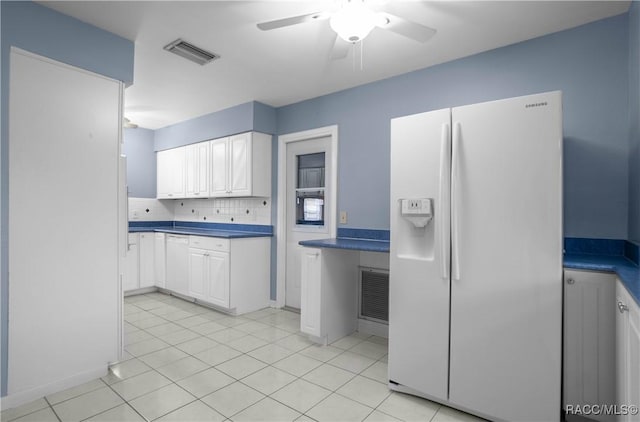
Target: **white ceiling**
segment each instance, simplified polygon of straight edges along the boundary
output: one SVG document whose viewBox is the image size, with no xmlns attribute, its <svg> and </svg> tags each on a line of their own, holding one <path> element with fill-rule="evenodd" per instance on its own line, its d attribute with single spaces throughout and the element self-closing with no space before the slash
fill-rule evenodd
<svg viewBox="0 0 640 422">
<path fill-rule="evenodd" d="M 361 71 L 359 50 L 351 51 L 345 60 L 330 61 L 333 34 L 327 21 L 319 21 L 263 32 L 256 28 L 256 23 L 325 10 L 335 1 L 236 1 L 44 1 L 43 5 L 119 35 L 135 42 L 135 63 L 134 84 L 125 90 L 125 116 L 142 127 L 154 129 L 254 100 L 277 107 L 434 65 L 623 13 L 628 10 L 631 1 L 420 1 L 378 0 L 374 7 L 436 29 L 436 36 L 423 44 L 377 27 L 364 41 Z M 179 37 L 200 47 L 219 54 L 222 58 L 202 67 L 163 50 L 164 46 Z"/>
</svg>

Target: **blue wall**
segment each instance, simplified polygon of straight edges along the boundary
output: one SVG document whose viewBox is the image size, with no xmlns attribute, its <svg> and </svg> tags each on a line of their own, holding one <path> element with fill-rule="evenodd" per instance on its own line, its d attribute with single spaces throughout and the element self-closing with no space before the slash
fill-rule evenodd
<svg viewBox="0 0 640 422">
<path fill-rule="evenodd" d="M 380 229 L 389 229 L 389 184 L 390 118 L 442 108 L 553 90 L 563 90 L 565 154 L 565 235 L 573 237 L 627 238 L 628 188 L 628 51 L 627 15 L 625 14 L 576 28 L 321 97 L 277 109 L 278 133 L 283 134 L 334 124 L 339 124 L 338 208 L 349 213 L 349 227 Z"/>
<path fill-rule="evenodd" d="M 276 131 L 276 114 L 275 109 L 267 105 L 254 101 L 205 115 L 159 129 L 155 131 L 155 147 L 156 151 L 164 150 L 194 143 L 250 131 L 256 131 L 273 135 Z"/>
<path fill-rule="evenodd" d="M 628 239 L 640 243 L 640 2 L 633 2 L 629 14 L 629 105 L 630 133 L 629 176 L 629 230 Z"/>
<path fill-rule="evenodd" d="M 8 118 L 9 68 L 10 47 L 13 46 L 104 75 L 130 84 L 133 80 L 134 44 L 130 41 L 34 3 L 25 1 L 17 2 L 1 1 L 0 5 L 1 23 L 1 130 L 0 156 L 1 240 L 1 283 L 0 298 L 1 320 L 0 324 L 1 338 L 1 371 L 0 394 L 5 397 L 7 389 L 7 361 L 8 339 L 7 335 L 8 275 L 8 232 Z"/>
<path fill-rule="evenodd" d="M 154 149 L 154 131 L 142 128 L 136 129 L 125 129 L 123 151 L 127 158 L 127 178 L 129 197 L 156 198 L 156 155 Z"/>
</svg>

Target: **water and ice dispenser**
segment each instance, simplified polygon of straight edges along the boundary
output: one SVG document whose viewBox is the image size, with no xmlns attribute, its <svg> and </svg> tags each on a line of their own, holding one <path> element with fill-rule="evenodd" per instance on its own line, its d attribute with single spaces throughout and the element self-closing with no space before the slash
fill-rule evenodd
<svg viewBox="0 0 640 422">
<path fill-rule="evenodd" d="M 434 198 L 404 198 L 399 200 L 399 213 L 396 214 L 399 221 L 395 228 L 397 235 L 396 240 L 398 245 L 397 250 L 399 257 L 407 259 L 429 260 L 433 259 L 434 253 L 434 233 L 435 233 L 433 220 Z"/>
<path fill-rule="evenodd" d="M 401 199 L 401 216 L 411 222 L 416 228 L 422 228 L 426 226 L 433 217 L 433 213 L 432 198 L 415 198 L 413 199 Z"/>
</svg>

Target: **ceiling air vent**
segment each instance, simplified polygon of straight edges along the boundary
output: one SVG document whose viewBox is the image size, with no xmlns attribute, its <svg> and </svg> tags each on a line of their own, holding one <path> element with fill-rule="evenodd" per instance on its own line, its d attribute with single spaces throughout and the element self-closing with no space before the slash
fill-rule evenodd
<svg viewBox="0 0 640 422">
<path fill-rule="evenodd" d="M 220 56 L 202 49 L 180 39 L 177 39 L 164 47 L 164 49 L 196 63 L 202 65 L 206 64 L 216 59 L 220 58 Z"/>
</svg>

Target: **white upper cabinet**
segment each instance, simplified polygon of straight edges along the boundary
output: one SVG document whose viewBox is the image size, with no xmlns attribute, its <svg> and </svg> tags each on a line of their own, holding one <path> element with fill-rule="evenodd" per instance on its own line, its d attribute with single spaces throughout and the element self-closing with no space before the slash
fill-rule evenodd
<svg viewBox="0 0 640 422">
<path fill-rule="evenodd" d="M 261 133 L 250 132 L 163 151 L 157 152 L 157 198 L 162 199 L 221 197 L 267 197 L 271 195 L 271 136 Z"/>
<path fill-rule="evenodd" d="M 243 134 L 229 137 L 229 176 L 229 193 L 235 196 L 247 196 L 251 194 L 251 186 L 250 182 L 252 169 L 251 164 L 252 160 L 251 147 L 251 134 Z"/>
<path fill-rule="evenodd" d="M 213 197 L 226 196 L 228 191 L 227 184 L 227 178 L 228 172 L 227 165 L 228 155 L 227 151 L 229 138 L 220 138 L 210 142 L 211 158 L 210 157 L 211 171 L 210 194 Z"/>
<path fill-rule="evenodd" d="M 190 198 L 209 197 L 209 172 L 210 174 L 209 156 L 210 142 L 202 142 L 195 144 L 189 145 L 185 147 L 186 157 L 186 197 Z"/>
<path fill-rule="evenodd" d="M 157 197 L 161 199 L 185 198 L 185 147 L 184 147 L 157 152 Z"/>
<path fill-rule="evenodd" d="M 254 132 L 251 132 L 211 141 L 211 197 L 241 197 L 252 196 L 265 197 L 271 195 L 271 136 Z"/>
</svg>

